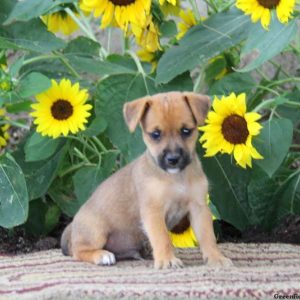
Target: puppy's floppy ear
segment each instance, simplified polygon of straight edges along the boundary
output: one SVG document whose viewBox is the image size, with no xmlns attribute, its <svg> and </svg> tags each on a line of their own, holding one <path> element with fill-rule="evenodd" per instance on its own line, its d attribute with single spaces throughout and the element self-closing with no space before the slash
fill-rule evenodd
<svg viewBox="0 0 300 300">
<path fill-rule="evenodd" d="M 190 109 L 197 124 L 198 125 L 203 125 L 211 105 L 211 101 L 209 97 L 205 95 L 195 93 L 191 92 L 184 92 L 183 94 L 186 102 Z"/>
<path fill-rule="evenodd" d="M 136 128 L 139 123 L 142 119 L 145 114 L 147 109 L 148 109 L 150 100 L 150 96 L 146 96 L 146 97 L 135 100 L 124 104 L 123 111 L 125 121 L 129 128 L 130 132 L 133 132 Z"/>
</svg>

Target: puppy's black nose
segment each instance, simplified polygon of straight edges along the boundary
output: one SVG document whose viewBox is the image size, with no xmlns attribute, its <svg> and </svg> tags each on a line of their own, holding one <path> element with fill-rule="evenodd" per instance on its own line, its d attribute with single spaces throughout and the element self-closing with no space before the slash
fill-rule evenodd
<svg viewBox="0 0 300 300">
<path fill-rule="evenodd" d="M 169 165 L 172 166 L 176 166 L 178 163 L 180 159 L 181 155 L 177 153 L 169 153 L 166 155 L 166 159 Z"/>
</svg>

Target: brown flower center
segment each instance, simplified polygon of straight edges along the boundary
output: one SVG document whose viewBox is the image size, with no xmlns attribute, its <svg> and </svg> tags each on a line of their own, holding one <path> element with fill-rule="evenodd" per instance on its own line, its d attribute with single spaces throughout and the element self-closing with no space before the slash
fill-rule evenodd
<svg viewBox="0 0 300 300">
<path fill-rule="evenodd" d="M 190 222 L 188 216 L 186 215 L 180 222 L 171 229 L 171 232 L 177 234 L 181 234 L 185 232 L 189 227 L 190 226 Z"/>
<path fill-rule="evenodd" d="M 73 112 L 73 107 L 68 100 L 58 99 L 56 102 L 55 101 L 51 107 L 51 112 L 53 117 L 58 120 L 65 120 L 72 116 Z"/>
<path fill-rule="evenodd" d="M 222 126 L 222 133 L 225 139 L 232 144 L 240 144 L 245 143 L 249 134 L 249 133 L 246 120 L 242 117 L 234 114 L 235 115 L 231 115 L 224 119 Z"/>
<path fill-rule="evenodd" d="M 277 7 L 277 6 L 280 2 L 280 0 L 257 0 L 260 5 L 266 8 L 271 9 Z"/>
<path fill-rule="evenodd" d="M 118 6 L 127 6 L 135 2 L 137 0 L 108 0 L 111 2 L 115 5 Z"/>
</svg>

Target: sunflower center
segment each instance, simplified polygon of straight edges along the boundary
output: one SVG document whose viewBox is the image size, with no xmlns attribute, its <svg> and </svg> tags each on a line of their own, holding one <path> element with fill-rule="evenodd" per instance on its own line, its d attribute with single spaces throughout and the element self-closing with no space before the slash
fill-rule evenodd
<svg viewBox="0 0 300 300">
<path fill-rule="evenodd" d="M 111 2 L 115 5 L 118 6 L 127 6 L 135 2 L 137 0 L 108 0 Z"/>
<path fill-rule="evenodd" d="M 51 112 L 53 117 L 58 120 L 65 120 L 72 116 L 73 112 L 73 107 L 68 100 L 58 99 L 56 102 L 55 101 L 51 107 Z"/>
<path fill-rule="evenodd" d="M 171 229 L 171 232 L 177 234 L 181 234 L 185 232 L 189 227 L 190 226 L 190 222 L 188 216 L 186 215 L 180 222 Z"/>
<path fill-rule="evenodd" d="M 222 133 L 225 139 L 232 144 L 240 144 L 245 143 L 249 134 L 248 128 L 247 127 L 247 123 L 245 119 L 239 115 L 233 114 L 224 119 L 222 126 Z"/>
<path fill-rule="evenodd" d="M 258 0 L 258 3 L 262 6 L 266 8 L 271 9 L 275 7 L 279 4 L 280 0 Z"/>
</svg>

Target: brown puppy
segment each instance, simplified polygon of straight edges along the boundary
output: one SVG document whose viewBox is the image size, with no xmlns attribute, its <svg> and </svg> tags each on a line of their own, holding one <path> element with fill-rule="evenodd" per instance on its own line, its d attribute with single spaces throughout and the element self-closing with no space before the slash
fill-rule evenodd
<svg viewBox="0 0 300 300">
<path fill-rule="evenodd" d="M 153 251 L 154 263 L 156 268 L 180 267 L 182 263 L 174 254 L 168 231 L 177 224 L 187 215 L 201 247 L 204 259 L 209 265 L 218 266 L 228 266 L 232 264 L 230 260 L 222 255 L 217 246 L 213 230 L 211 213 L 206 203 L 208 183 L 195 150 L 198 133 L 197 126 L 203 123 L 210 106 L 210 99 L 206 96 L 190 93 L 171 92 L 147 97 L 127 103 L 124 107 L 124 116 L 129 128 L 132 133 L 140 122 L 142 128 L 144 141 L 147 147 L 145 153 L 131 163 L 114 174 L 99 186 L 88 201 L 83 205 L 63 234 L 61 243 L 64 254 L 72 255 L 75 259 L 103 265 L 110 265 L 115 263 L 117 258 L 131 257 L 138 258 L 146 239 L 150 242 Z"/>
</svg>

